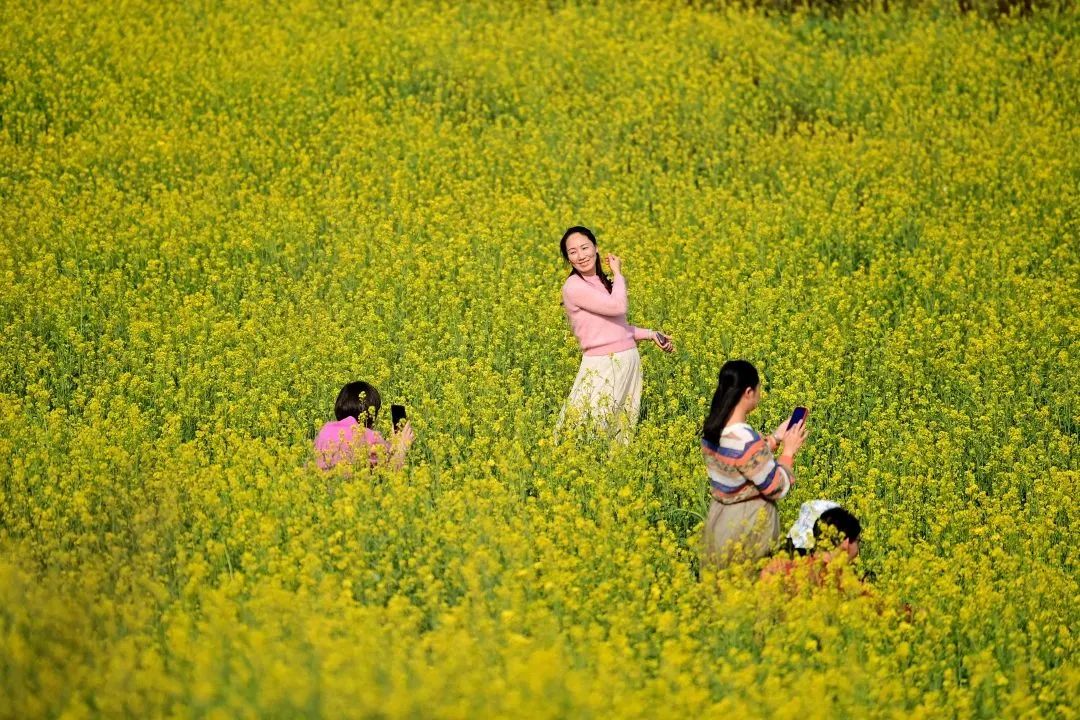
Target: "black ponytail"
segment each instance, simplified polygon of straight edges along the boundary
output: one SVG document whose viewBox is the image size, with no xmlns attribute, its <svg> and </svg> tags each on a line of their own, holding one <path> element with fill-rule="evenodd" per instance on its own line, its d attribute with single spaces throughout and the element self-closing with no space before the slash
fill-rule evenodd
<svg viewBox="0 0 1080 720">
<path fill-rule="evenodd" d="M 587 228 L 583 226 L 573 226 L 565 231 L 560 242 L 561 254 L 568 263 L 569 261 L 568 253 L 566 245 L 569 237 L 576 234 L 581 234 L 588 238 L 596 249 L 597 241 L 593 233 Z M 610 294 L 613 287 L 612 282 L 603 271 L 599 252 L 595 257 L 595 269 L 597 276 Z M 576 268 L 572 268 L 571 275 L 580 275 Z"/>
<path fill-rule="evenodd" d="M 716 445 L 731 415 L 747 388 L 756 388 L 759 382 L 758 372 L 752 364 L 744 360 L 732 360 L 726 362 L 720 370 L 717 386 L 712 399 L 709 412 L 705 420 L 702 435 L 702 439 Z"/>
</svg>

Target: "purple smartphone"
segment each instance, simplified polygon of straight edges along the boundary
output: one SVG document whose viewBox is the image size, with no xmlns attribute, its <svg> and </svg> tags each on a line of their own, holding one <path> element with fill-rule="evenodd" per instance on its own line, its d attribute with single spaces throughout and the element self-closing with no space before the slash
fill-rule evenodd
<svg viewBox="0 0 1080 720">
<path fill-rule="evenodd" d="M 807 407 L 799 406 L 794 409 L 790 422 L 787 427 L 790 428 L 796 425 L 805 418 L 807 411 Z"/>
</svg>

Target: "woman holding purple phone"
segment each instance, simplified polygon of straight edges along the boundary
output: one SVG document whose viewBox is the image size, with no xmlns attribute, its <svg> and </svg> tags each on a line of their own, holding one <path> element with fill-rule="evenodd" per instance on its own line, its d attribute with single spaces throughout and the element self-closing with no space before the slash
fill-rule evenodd
<svg viewBox="0 0 1080 720">
<path fill-rule="evenodd" d="M 799 408 L 769 436 L 763 438 L 746 421 L 747 415 L 758 406 L 760 399 L 760 380 L 756 367 L 744 360 L 730 360 L 723 365 L 702 432 L 701 449 L 710 483 L 712 499 L 704 531 L 705 558 L 721 568 L 740 558 L 757 559 L 766 555 L 779 537 L 779 523 L 776 502 L 786 496 L 795 481 L 793 462 L 807 435 L 805 408 Z M 774 455 L 783 446 L 778 458 Z"/>
<path fill-rule="evenodd" d="M 609 279 L 603 270 L 595 236 L 587 227 L 575 226 L 565 231 L 560 244 L 562 256 L 572 268 L 562 288 L 563 304 L 572 330 L 583 352 L 582 361 L 572 389 L 558 420 L 556 434 L 572 414 L 578 419 L 590 420 L 620 441 L 626 442 L 639 417 L 642 378 L 640 358 L 636 345 L 639 341 L 652 341 L 665 352 L 673 352 L 673 340 L 658 331 L 631 326 L 627 321 L 628 293 L 620 258 L 612 254 L 606 256 L 613 276 Z"/>
</svg>

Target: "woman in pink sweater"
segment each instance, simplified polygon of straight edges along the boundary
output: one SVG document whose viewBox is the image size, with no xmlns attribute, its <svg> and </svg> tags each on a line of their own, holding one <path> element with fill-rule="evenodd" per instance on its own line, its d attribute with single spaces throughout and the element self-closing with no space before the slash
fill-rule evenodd
<svg viewBox="0 0 1080 720">
<path fill-rule="evenodd" d="M 556 432 L 568 421 L 588 420 L 622 441 L 626 441 L 638 419 L 642 381 L 640 358 L 636 345 L 638 341 L 654 341 L 664 352 L 673 352 L 673 342 L 662 333 L 629 325 L 627 321 L 628 299 L 626 282 L 621 272 L 621 260 L 613 254 L 606 256 L 613 276 L 609 279 L 603 271 L 595 237 L 589 229 L 576 225 L 565 232 L 561 241 L 561 253 L 572 269 L 562 288 L 563 303 L 572 330 L 582 349 L 583 357 L 574 385 L 560 415 Z"/>
<path fill-rule="evenodd" d="M 316 461 L 319 468 L 326 470 L 340 463 L 354 463 L 357 457 L 362 458 L 366 455 L 370 466 L 374 467 L 383 459 L 389 460 L 391 466 L 399 469 L 404 465 L 405 453 L 414 440 L 415 434 L 410 423 L 396 429 L 391 443 L 373 428 L 381 406 L 381 397 L 376 388 L 364 381 L 355 381 L 347 384 L 342 388 L 336 400 L 334 409 L 336 420 L 323 424 L 314 442 Z"/>
</svg>

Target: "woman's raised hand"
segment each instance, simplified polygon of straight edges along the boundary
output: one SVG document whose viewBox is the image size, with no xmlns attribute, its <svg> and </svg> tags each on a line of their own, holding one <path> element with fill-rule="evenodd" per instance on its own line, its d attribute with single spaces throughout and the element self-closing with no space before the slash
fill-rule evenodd
<svg viewBox="0 0 1080 720">
<path fill-rule="evenodd" d="M 783 454 L 793 457 L 805 441 L 808 434 L 808 429 L 806 425 L 806 416 L 799 423 L 786 429 L 783 433 L 782 441 L 783 445 Z"/>
<path fill-rule="evenodd" d="M 410 423 L 406 422 L 400 428 L 394 435 L 394 439 L 406 447 L 410 446 L 415 440 L 415 432 Z"/>
<path fill-rule="evenodd" d="M 620 258 L 613 254 L 609 253 L 606 257 L 607 262 L 611 270 L 613 275 L 617 274 L 621 274 L 621 268 L 622 262 Z"/>
<path fill-rule="evenodd" d="M 782 443 L 783 441 L 789 425 L 794 414 L 792 414 L 779 425 L 772 434 L 772 436 L 778 444 Z"/>
<path fill-rule="evenodd" d="M 412 445 L 415 440 L 415 432 L 410 423 L 406 422 L 398 430 L 394 431 L 391 442 L 390 461 L 392 467 L 399 469 L 404 468 L 407 450 Z"/>
</svg>

